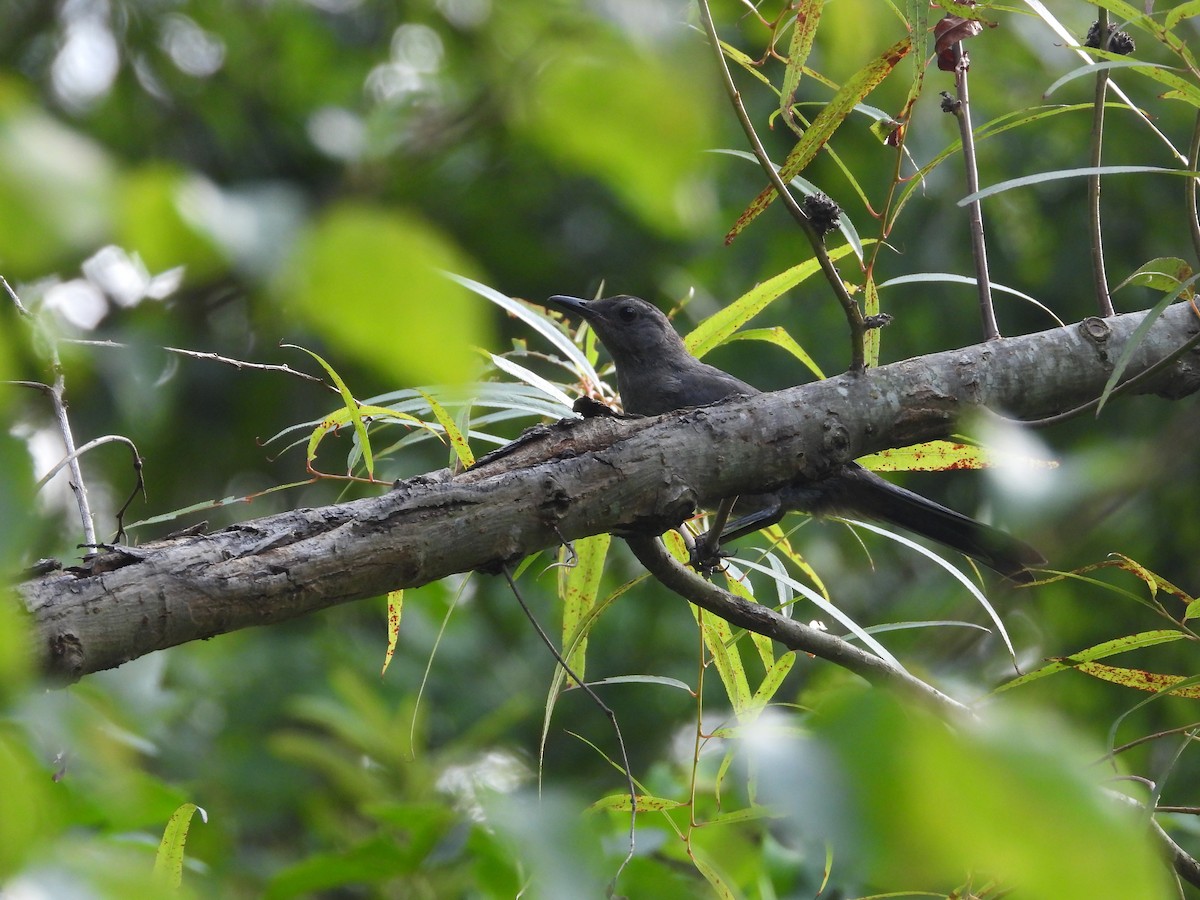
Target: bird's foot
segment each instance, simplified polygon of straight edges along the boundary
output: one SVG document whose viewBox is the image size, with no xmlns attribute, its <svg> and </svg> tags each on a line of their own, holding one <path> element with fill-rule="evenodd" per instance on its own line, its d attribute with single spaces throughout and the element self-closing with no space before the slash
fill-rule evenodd
<svg viewBox="0 0 1200 900">
<path fill-rule="evenodd" d="M 704 578 L 709 579 L 718 571 L 723 569 L 723 560 L 732 555 L 721 550 L 719 546 L 713 547 L 701 538 L 690 550 L 688 565 Z"/>
</svg>

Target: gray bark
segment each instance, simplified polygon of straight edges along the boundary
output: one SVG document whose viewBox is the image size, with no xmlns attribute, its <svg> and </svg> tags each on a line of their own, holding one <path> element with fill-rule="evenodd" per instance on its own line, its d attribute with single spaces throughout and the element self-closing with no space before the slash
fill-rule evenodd
<svg viewBox="0 0 1200 900">
<path fill-rule="evenodd" d="M 431 582 L 453 573 L 496 567 L 567 540 L 604 532 L 658 533 L 724 496 L 771 490 L 799 477 L 819 477 L 837 465 L 866 453 L 948 436 L 961 416 L 983 406 L 1026 420 L 1058 413 L 1097 397 L 1143 314 L 1136 313 L 936 354 L 800 387 L 654 418 L 573 420 L 542 428 L 458 476 L 445 470 L 410 480 L 379 496 L 317 509 L 301 509 L 245 522 L 211 534 L 170 539 L 99 554 L 84 566 L 25 581 L 17 588 L 29 611 L 42 667 L 51 676 L 69 679 L 116 666 L 151 651 L 253 625 L 268 625 L 337 604 Z M 1134 354 L 1128 372 L 1135 373 L 1178 350 L 1200 327 L 1192 307 L 1181 303 L 1165 311 Z M 1193 348 L 1137 389 L 1176 399 L 1200 390 L 1200 354 Z"/>
</svg>

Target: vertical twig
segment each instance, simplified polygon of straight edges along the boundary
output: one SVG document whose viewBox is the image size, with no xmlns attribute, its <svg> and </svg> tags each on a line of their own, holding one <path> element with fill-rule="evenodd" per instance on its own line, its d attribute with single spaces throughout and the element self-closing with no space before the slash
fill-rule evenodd
<svg viewBox="0 0 1200 900">
<path fill-rule="evenodd" d="M 698 0 L 700 16 L 723 79 L 724 87 L 756 158 L 778 195 L 809 241 L 824 274 L 845 313 L 850 332 L 851 348 L 850 371 L 861 371 L 865 366 L 865 344 L 866 324 L 861 310 L 857 303 L 849 294 L 825 247 L 823 236 L 791 194 L 766 152 L 751 122 L 724 56 L 709 5 L 708 0 Z"/>
<path fill-rule="evenodd" d="M 970 238 L 975 267 L 984 340 L 994 340 L 1000 337 L 994 310 L 988 265 L 981 205 L 980 200 L 975 200 L 968 205 Z M 955 48 L 957 63 L 955 68 L 956 104 L 953 110 L 959 125 L 964 158 L 968 194 L 975 194 L 979 189 L 978 171 L 970 113 L 968 84 L 969 56 L 959 42 Z"/>
<path fill-rule="evenodd" d="M 84 538 L 83 543 L 87 549 L 85 556 L 94 555 L 97 542 L 95 528 L 77 451 L 70 424 L 65 399 L 65 375 L 55 340 L 49 340 L 49 346 L 54 379 L 49 392 L 53 413 L 65 446 L 70 474 L 70 486 L 75 496 L 81 520 Z M 0 281 L 19 313 L 32 322 L 32 314 L 24 307 L 19 297 L 4 277 L 0 274 Z"/>
<path fill-rule="evenodd" d="M 1091 260 L 1096 299 L 1101 316 L 1111 316 L 1115 313 L 1108 284 L 1105 266 L 1100 211 L 1101 177 L 1096 173 L 1088 178 L 1089 223 L 1091 244 Z M 1090 162 L 1091 167 L 1099 167 L 1101 163 L 1105 104 L 1109 80 L 1107 70 L 1101 70 L 1097 75 L 1091 135 Z M 1098 46 L 1108 48 L 1110 30 L 1107 10 L 1100 5 L 1095 27 L 1098 33 Z"/>
<path fill-rule="evenodd" d="M 615 712 L 602 700 L 593 688 L 576 674 L 545 631 L 518 589 L 510 565 L 504 564 L 502 571 L 523 612 L 534 628 L 539 637 L 570 680 L 579 686 L 607 718 L 614 731 L 621 758 L 621 767 L 625 776 L 631 805 L 628 838 L 628 851 L 609 883 L 608 896 L 613 896 L 616 882 L 635 855 L 637 804 L 637 789 L 625 744 Z"/>
<path fill-rule="evenodd" d="M 1189 222 L 1194 255 L 1200 264 L 1200 179 L 1194 177 L 1187 179 L 1187 190 Z M 1196 171 L 1200 163 L 1200 110 L 1197 114 L 1189 150 L 1188 164 L 1189 170 Z"/>
</svg>

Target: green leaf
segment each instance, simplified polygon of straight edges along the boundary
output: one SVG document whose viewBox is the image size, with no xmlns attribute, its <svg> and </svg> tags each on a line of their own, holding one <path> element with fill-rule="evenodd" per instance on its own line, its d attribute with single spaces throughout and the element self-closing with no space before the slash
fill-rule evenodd
<svg viewBox="0 0 1200 900">
<path fill-rule="evenodd" d="M 766 328 L 748 329 L 736 332 L 729 337 L 727 341 L 761 341 L 779 346 L 791 354 L 811 371 L 818 379 L 824 379 L 825 375 L 817 363 L 789 333 L 781 325 Z"/>
<path fill-rule="evenodd" d="M 165 829 L 157 852 L 154 867 L 155 876 L 164 880 L 173 887 L 177 888 L 181 886 L 185 844 L 193 815 L 198 811 L 203 822 L 207 822 L 207 814 L 205 810 L 190 802 L 181 805 L 171 816 Z"/>
<path fill-rule="evenodd" d="M 997 452 L 980 446 L 958 442 L 936 440 L 921 444 L 887 450 L 859 458 L 858 463 L 874 471 L 944 471 L 960 469 L 980 469 L 989 467 L 1001 460 L 1006 464 L 1037 468 L 1058 468 L 1058 462 L 1009 452 Z"/>
<path fill-rule="evenodd" d="M 700 358 L 727 340 L 747 322 L 786 292 L 820 271 L 820 263 L 815 259 L 810 259 L 766 280 L 748 291 L 732 303 L 705 319 L 685 337 L 684 341 L 690 353 Z M 829 251 L 830 260 L 837 261 L 852 251 L 849 244 L 840 246 Z"/>
<path fill-rule="evenodd" d="M 824 5 L 824 0 L 803 0 L 795 5 L 795 18 L 785 71 L 781 89 L 781 97 L 780 110 L 785 120 L 795 128 L 792 106 L 806 63 L 812 48 Z"/>
<path fill-rule="evenodd" d="M 1144 286 L 1163 293 L 1175 291 L 1181 283 L 1187 281 L 1195 274 L 1190 264 L 1182 259 L 1173 257 L 1155 258 L 1144 264 L 1124 279 L 1113 289 L 1113 293 L 1127 285 Z"/>
<path fill-rule="evenodd" d="M 1097 679 L 1133 689 L 1156 694 L 1164 694 L 1191 699 L 1200 699 L 1200 677 L 1157 673 L 1141 669 L 1111 666 L 1094 662 L 1086 662 L 1072 667 Z"/>
<path fill-rule="evenodd" d="M 796 661 L 796 651 L 788 651 L 780 656 L 770 667 L 755 692 L 746 711 L 745 721 L 749 722 L 753 721 L 774 697 L 778 691 L 784 679 L 790 672 Z"/>
<path fill-rule="evenodd" d="M 871 328 L 866 331 L 864 337 L 864 356 L 865 364 L 869 367 L 875 367 L 879 365 L 882 328 Z M 872 271 L 868 275 L 864 288 L 863 313 L 865 317 L 877 316 L 880 311 L 880 305 L 878 291 Z"/>
<path fill-rule="evenodd" d="M 475 347 L 494 343 L 488 307 L 475 300 L 467 289 L 445 277 L 442 271 L 470 271 L 477 268 L 451 240 L 413 214 L 344 202 L 327 210 L 301 237 L 298 251 L 281 286 L 294 310 L 329 343 L 403 384 L 461 384 L 470 380 L 475 369 Z"/>
<path fill-rule="evenodd" d="M 394 654 L 398 638 L 403 609 L 404 589 L 398 589 L 387 593 L 387 646 L 384 660 L 380 675 L 385 675 Z"/>
<path fill-rule="evenodd" d="M 685 807 L 687 803 L 660 797 L 636 794 L 637 812 L 658 812 Z M 588 811 L 607 811 L 630 812 L 631 800 L 629 793 L 606 796 L 594 802 L 588 807 Z"/>
<path fill-rule="evenodd" d="M 1116 388 L 1133 357 L 1158 318 L 1167 307 L 1173 303 L 1199 279 L 1200 275 L 1193 275 L 1181 284 L 1173 291 L 1162 298 L 1149 310 L 1131 336 L 1125 343 L 1101 394 L 1096 413 L 1098 417 L 1112 393 Z"/>
<path fill-rule="evenodd" d="M 1113 54 L 1095 50 L 1089 50 L 1094 54 L 1105 57 L 1106 61 L 1085 65 L 1069 72 L 1058 79 L 1044 92 L 1044 97 L 1048 97 L 1063 84 L 1078 78 L 1091 76 L 1110 69 L 1131 69 L 1174 90 L 1174 99 L 1182 99 L 1194 106 L 1200 106 L 1200 90 L 1193 84 L 1177 74 L 1175 69 L 1162 65 L 1139 60 L 1120 58 L 1113 58 Z"/>
<path fill-rule="evenodd" d="M 419 391 L 420 395 L 428 402 L 431 411 L 444 430 L 453 452 L 462 466 L 468 468 L 474 464 L 475 459 L 468 442 L 454 420 L 445 409 L 432 395 L 425 391 Z"/>
<path fill-rule="evenodd" d="M 576 562 L 572 567 L 564 566 L 559 569 L 559 592 L 563 602 L 563 622 L 562 631 L 567 664 L 580 679 L 584 678 L 587 643 L 587 634 L 577 636 L 576 632 L 594 608 L 606 557 L 612 538 L 606 533 L 577 539 L 572 543 Z M 573 646 L 566 645 L 574 636 L 575 642 Z"/>
<path fill-rule="evenodd" d="M 700 625 L 704 641 L 723 684 L 732 709 L 739 718 L 749 709 L 751 695 L 744 663 L 737 645 L 733 640 L 732 629 L 726 621 L 693 606 L 692 611 Z"/>
<path fill-rule="evenodd" d="M 1200 16 L 1200 0 L 1190 0 L 1190 2 L 1181 3 L 1171 8 L 1164 19 L 1163 26 L 1165 30 L 1170 31 L 1174 29 L 1179 23 L 1188 18 Z"/>
<path fill-rule="evenodd" d="M 1054 661 L 1036 670 L 1013 679 L 998 687 L 993 693 L 998 694 L 1071 668 L 1075 665 L 1089 662 L 1127 651 L 1179 640 L 1185 638 L 1186 634 L 1180 631 L 1163 629 L 1138 633 L 1107 641 L 1089 647 L 1061 660 Z"/>
<path fill-rule="evenodd" d="M 373 459 L 369 439 L 360 406 L 339 374 L 320 356 L 311 350 L 293 345 L 283 345 L 288 348 L 299 349 L 308 354 L 325 370 L 337 388 L 343 400 L 345 415 L 352 423 L 360 445 L 368 475 L 373 479 Z M 309 445 L 308 460 L 310 466 L 315 459 L 317 442 L 330 429 L 325 427 L 327 420 L 314 431 Z"/>
</svg>

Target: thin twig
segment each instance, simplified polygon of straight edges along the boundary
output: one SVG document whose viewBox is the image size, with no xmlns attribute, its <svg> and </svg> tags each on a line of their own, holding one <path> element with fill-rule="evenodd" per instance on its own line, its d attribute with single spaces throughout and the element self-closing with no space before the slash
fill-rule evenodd
<svg viewBox="0 0 1200 900">
<path fill-rule="evenodd" d="M 1149 820 L 1149 825 L 1152 835 L 1158 842 L 1178 876 L 1193 886 L 1200 887 L 1200 863 L 1177 844 L 1152 816 Z M 1109 798 L 1132 807 L 1145 813 L 1145 806 L 1134 798 L 1115 790 L 1107 789 L 1103 792 Z"/>
<path fill-rule="evenodd" d="M 808 240 L 827 280 L 846 316 L 851 338 L 851 371 L 861 371 L 865 365 L 865 343 L 866 327 L 862 312 L 856 301 L 850 296 L 840 275 L 829 256 L 821 234 L 795 199 L 767 154 L 748 115 L 725 58 L 709 5 L 708 0 L 698 0 L 700 15 L 723 80 L 723 84 L 755 157 L 786 208 L 798 224 Z"/>
<path fill-rule="evenodd" d="M 984 340 L 994 340 L 1000 337 L 995 315 L 988 264 L 981 203 L 977 198 L 967 206 L 972 251 L 975 267 Z M 962 145 L 968 194 L 976 194 L 979 189 L 978 170 L 969 102 L 968 73 L 970 66 L 969 56 L 959 41 L 955 48 L 957 63 L 954 71 L 957 103 L 954 108 L 954 113 L 959 125 Z"/>
<path fill-rule="evenodd" d="M 1098 172 L 1088 177 L 1088 192 L 1092 271 L 1097 303 L 1101 315 L 1105 317 L 1112 316 L 1115 312 L 1107 279 L 1104 255 L 1100 212 L 1101 178 Z M 1097 73 L 1091 135 L 1090 165 L 1097 169 L 1101 164 L 1106 97 L 1108 89 L 1108 72 L 1105 68 Z M 1099 46 L 1107 48 L 1110 31 L 1107 10 L 1100 5 L 1096 25 L 1099 37 Z"/>
<path fill-rule="evenodd" d="M 1107 761 L 1120 754 L 1148 742 L 1200 728 L 1200 722 L 1194 722 L 1187 725 L 1177 727 L 1142 736 L 1112 749 L 1103 757 L 1095 762 L 1099 763 Z"/>
<path fill-rule="evenodd" d="M 607 717 L 615 733 L 624 773 L 626 777 L 630 801 L 629 850 L 609 883 L 609 896 L 613 895 L 613 887 L 625 868 L 632 859 L 635 851 L 635 842 L 637 807 L 637 792 L 626 748 L 617 718 L 614 712 L 599 696 L 592 687 L 577 676 L 540 624 L 518 589 L 509 566 L 505 564 L 501 569 L 522 610 L 547 648 L 571 681 L 578 685 Z"/>
<path fill-rule="evenodd" d="M 70 487 L 75 496 L 83 531 L 83 544 L 93 548 L 97 542 L 95 529 L 85 484 L 69 420 L 65 399 L 65 375 L 55 340 L 48 339 L 54 380 L 49 392 L 53 413 L 64 444 L 71 476 Z M 32 315 L 21 302 L 19 297 L 4 277 L 0 275 L 0 281 L 19 313 L 36 328 L 36 323 Z M 89 550 L 86 555 L 94 555 L 94 550 Z M 25 382 L 26 387 L 34 384 Z"/>
<path fill-rule="evenodd" d="M 1188 213 L 1193 251 L 1198 263 L 1200 263 L 1200 179 L 1193 177 L 1187 179 L 1187 198 Z M 1188 168 L 1195 172 L 1200 165 L 1200 110 L 1198 110 L 1196 116 L 1189 153 Z"/>
<path fill-rule="evenodd" d="M 94 439 L 79 447 L 71 454 L 63 458 L 38 480 L 34 487 L 35 492 L 42 489 L 62 468 L 70 464 L 73 459 L 80 457 L 91 450 L 108 443 L 115 442 L 122 442 L 130 447 L 136 459 L 140 462 L 141 458 L 136 447 L 130 439 L 120 435 L 106 435 Z"/>
<path fill-rule="evenodd" d="M 322 386 L 334 393 L 338 393 L 338 389 L 318 377 L 296 370 L 286 364 L 278 365 L 250 362 L 220 355 L 212 352 L 198 351 L 166 346 L 162 346 L 160 350 L 193 359 L 218 362 L 239 369 L 248 369 L 271 372 L 281 372 Z M 127 349 L 129 344 L 108 340 L 69 339 L 64 341 L 73 345 L 116 349 Z"/>
</svg>

